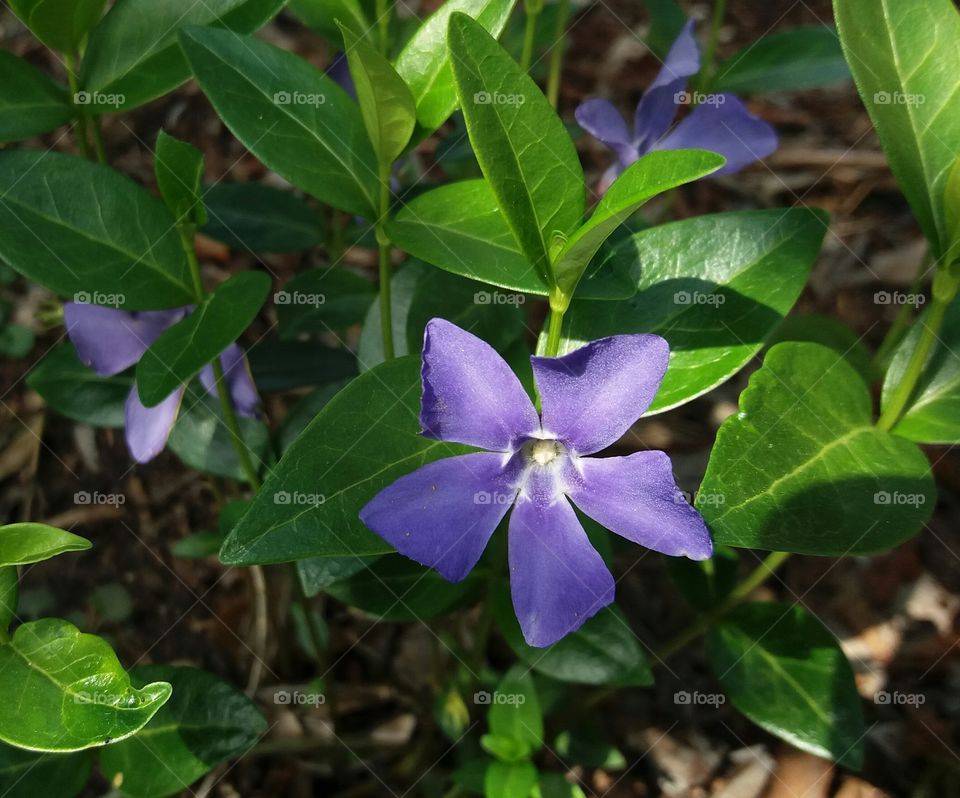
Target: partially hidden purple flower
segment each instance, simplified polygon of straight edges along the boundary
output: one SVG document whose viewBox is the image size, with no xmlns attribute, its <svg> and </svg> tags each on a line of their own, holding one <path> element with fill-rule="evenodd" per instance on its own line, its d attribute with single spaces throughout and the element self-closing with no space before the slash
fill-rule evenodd
<svg viewBox="0 0 960 798">
<path fill-rule="evenodd" d="M 618 160 L 601 179 L 601 194 L 624 169 L 652 150 L 701 149 L 716 152 L 726 158 L 726 164 L 714 174 L 733 173 L 771 154 L 778 147 L 778 138 L 772 126 L 749 112 L 735 95 L 727 93 L 698 97 L 700 101 L 691 113 L 670 130 L 679 105 L 690 103 L 691 95 L 686 90 L 688 78 L 700 71 L 700 51 L 693 32 L 694 22 L 690 20 L 671 47 L 656 78 L 643 95 L 636 109 L 632 134 L 618 110 L 606 99 L 590 99 L 576 109 L 575 116 L 581 127 L 614 151 Z"/>
<path fill-rule="evenodd" d="M 130 312 L 84 303 L 66 302 L 64 306 L 64 317 L 67 333 L 77 352 L 79 359 L 101 376 L 113 376 L 136 364 L 152 343 L 168 328 L 188 315 L 193 308 L 187 307 L 156 311 Z M 157 405 L 149 408 L 143 405 L 134 384 L 125 403 L 125 436 L 130 453 L 137 462 L 145 463 L 157 456 L 164 447 L 178 415 L 186 386 L 181 386 Z M 234 342 L 219 355 L 225 381 L 238 414 L 245 417 L 253 417 L 260 402 L 242 351 Z M 201 383 L 210 395 L 216 396 L 216 384 L 212 366 L 208 364 L 200 373 Z"/>
<path fill-rule="evenodd" d="M 645 451 L 621 457 L 588 458 L 617 441 L 650 405 L 666 371 L 669 345 L 658 335 L 621 335 L 600 339 L 561 357 L 531 357 L 542 408 L 540 416 L 511 369 L 488 344 L 445 320 L 433 319 L 427 326 L 423 351 L 421 424 L 425 437 L 475 446 L 485 450 L 435 461 L 397 480 L 374 497 L 360 512 L 361 520 L 405 556 L 434 568 L 450 582 L 462 580 L 477 563 L 495 529 L 512 507 L 508 528 L 509 567 L 513 604 L 526 641 L 533 646 L 550 646 L 614 600 L 614 580 L 590 542 L 572 506 L 624 538 L 669 555 L 706 559 L 712 555 L 712 541 L 702 518 L 685 500 L 676 485 L 668 456 L 660 451 Z"/>
</svg>

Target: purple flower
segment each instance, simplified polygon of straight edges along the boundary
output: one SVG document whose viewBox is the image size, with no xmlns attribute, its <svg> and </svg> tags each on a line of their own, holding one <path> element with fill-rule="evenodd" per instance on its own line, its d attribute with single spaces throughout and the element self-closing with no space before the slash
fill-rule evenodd
<svg viewBox="0 0 960 798">
<path fill-rule="evenodd" d="M 188 307 L 157 311 L 128 312 L 90 304 L 69 302 L 64 304 L 64 317 L 68 336 L 76 349 L 79 359 L 101 376 L 113 376 L 136 364 L 147 349 L 165 330 L 188 315 L 192 308 Z M 134 384 L 125 404 L 125 432 L 129 451 L 137 462 L 146 463 L 158 455 L 165 445 L 178 414 L 186 386 L 181 386 L 156 406 L 147 408 L 142 404 Z M 255 414 L 259 400 L 241 348 L 232 343 L 220 356 L 224 378 L 237 411 L 241 416 L 250 417 Z M 201 382 L 209 394 L 216 396 L 216 384 L 212 366 L 208 364 L 200 373 Z"/>
<path fill-rule="evenodd" d="M 426 437 L 475 446 L 487 450 L 435 461 L 399 479 L 376 495 L 359 513 L 362 521 L 404 555 L 435 569 L 450 582 L 462 580 L 479 560 L 493 532 L 512 507 L 508 530 L 509 566 L 513 603 L 526 641 L 532 646 L 550 646 L 614 600 L 614 580 L 599 554 L 592 547 L 571 505 L 622 537 L 669 555 L 706 559 L 712 555 L 712 542 L 703 520 L 678 491 L 666 453 L 648 450 L 623 457 L 588 458 L 617 441 L 649 406 L 661 383 L 668 361 L 668 344 L 657 335 L 622 335 L 600 339 L 560 358 L 531 357 L 542 408 L 539 415 L 512 370 L 488 344 L 443 319 L 434 319 L 427 325 L 423 354 L 421 424 Z"/>
<path fill-rule="evenodd" d="M 580 126 L 615 152 L 618 160 L 601 179 L 601 194 L 624 169 L 651 150 L 702 149 L 718 153 L 726 158 L 726 165 L 713 174 L 726 174 L 738 171 L 775 151 L 779 141 L 772 126 L 749 112 L 736 96 L 726 93 L 697 97 L 701 101 L 692 112 L 670 131 L 679 104 L 690 103 L 691 95 L 686 91 L 687 79 L 700 70 L 700 52 L 693 34 L 694 22 L 689 20 L 672 46 L 656 78 L 641 98 L 636 110 L 632 136 L 620 112 L 606 99 L 591 99 L 581 104 L 574 113 Z"/>
</svg>

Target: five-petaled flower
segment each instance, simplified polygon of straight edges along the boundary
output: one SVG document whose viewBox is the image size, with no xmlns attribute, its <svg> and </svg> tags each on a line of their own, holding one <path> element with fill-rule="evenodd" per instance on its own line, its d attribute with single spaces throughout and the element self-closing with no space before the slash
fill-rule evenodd
<svg viewBox="0 0 960 798">
<path fill-rule="evenodd" d="M 606 99 L 590 99 L 576 109 L 575 116 L 580 126 L 615 152 L 618 160 L 601 179 L 600 193 L 604 192 L 620 173 L 643 155 L 653 150 L 700 149 L 716 152 L 726 158 L 726 164 L 714 174 L 725 174 L 738 171 L 776 151 L 778 139 L 772 126 L 750 113 L 737 97 L 727 92 L 696 98 L 700 101 L 692 112 L 670 131 L 678 106 L 689 102 L 692 96 L 686 92 L 687 80 L 700 70 L 700 53 L 693 31 L 693 21 L 689 21 L 673 44 L 656 78 L 642 96 L 636 109 L 632 135 L 619 111 Z"/>
<path fill-rule="evenodd" d="M 463 580 L 479 560 L 491 536 L 512 506 L 508 532 L 510 582 L 515 610 L 527 643 L 540 647 L 550 645 L 574 630 L 614 599 L 614 580 L 599 554 L 592 547 L 570 501 L 601 525 L 630 540 L 669 555 L 706 559 L 712 555 L 712 542 L 703 520 L 678 491 L 666 453 L 646 450 L 623 457 L 588 457 L 615 443 L 650 405 L 667 369 L 668 343 L 657 335 L 622 335 L 599 339 L 561 357 L 531 357 L 542 406 L 540 416 L 513 371 L 487 343 L 446 321 L 434 318 L 427 327 L 423 352 L 421 424 L 424 436 L 488 450 L 438 460 L 404 476 L 378 493 L 361 511 L 360 519 L 401 553 L 436 570 L 449 581 Z"/>
<path fill-rule="evenodd" d="M 64 304 L 64 318 L 67 333 L 77 351 L 79 359 L 101 376 L 113 376 L 136 364 L 152 343 L 168 328 L 188 315 L 192 308 L 188 307 L 156 311 L 128 312 L 90 304 L 69 302 Z M 129 393 L 125 406 L 125 436 L 131 455 L 137 462 L 145 463 L 157 456 L 164 447 L 178 415 L 186 386 L 181 386 L 153 408 L 143 406 L 135 384 Z M 219 355 L 224 379 L 237 412 L 246 418 L 255 415 L 259 400 L 241 348 L 234 342 Z M 207 392 L 216 397 L 216 384 L 212 366 L 208 364 L 200 373 L 200 380 Z"/>
</svg>

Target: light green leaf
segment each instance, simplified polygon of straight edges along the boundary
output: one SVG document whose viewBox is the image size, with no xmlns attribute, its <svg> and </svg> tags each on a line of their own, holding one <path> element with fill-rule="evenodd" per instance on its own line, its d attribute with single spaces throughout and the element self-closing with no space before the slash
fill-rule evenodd
<svg viewBox="0 0 960 798">
<path fill-rule="evenodd" d="M 377 166 L 358 107 L 330 77 L 300 58 L 256 38 L 208 28 L 190 28 L 181 33 L 181 44 L 200 86 L 232 133 L 264 164 L 306 192 L 335 207 L 371 218 L 376 217 Z"/>
<path fill-rule="evenodd" d="M 528 798 L 531 790 L 536 786 L 538 778 L 538 771 L 532 762 L 509 762 L 495 761 L 489 764 L 486 771 L 484 781 L 484 791 L 486 798 Z"/>
<path fill-rule="evenodd" d="M 478 22 L 461 13 L 454 13 L 450 19 L 448 39 L 457 91 L 471 143 L 504 217 L 524 253 L 544 279 L 548 281 L 550 254 L 558 237 L 568 236 L 580 225 L 583 216 L 585 191 L 583 173 L 574 145 L 563 124 L 537 86 Z"/>
<path fill-rule="evenodd" d="M 89 751 L 66 754 L 28 751 L 0 744 L 0 793 L 6 798 L 36 798 L 43 795 L 59 798 L 74 798 L 83 788 L 90 776 L 93 757 Z"/>
<path fill-rule="evenodd" d="M 488 715 L 488 724 L 490 732 L 494 735 L 523 743 L 532 753 L 540 750 L 544 743 L 543 737 L 544 731 L 543 718 L 537 693 L 529 668 L 522 664 L 516 664 L 505 675 L 498 684 L 493 694 L 487 694 L 491 700 Z"/>
<path fill-rule="evenodd" d="M 202 368 L 220 355 L 255 319 L 266 299 L 271 283 L 269 276 L 261 272 L 243 272 L 233 276 L 219 286 L 203 300 L 193 312 L 163 332 L 142 356 L 136 368 L 137 387 L 141 400 L 147 407 L 156 406 L 182 385 L 190 381 Z"/>
<path fill-rule="evenodd" d="M 180 141 L 161 130 L 158 135 L 155 156 L 155 174 L 160 193 L 178 223 L 205 224 L 206 214 L 201 196 L 201 186 L 204 168 L 204 156 L 198 149 L 186 142 Z"/>
<path fill-rule="evenodd" d="M 42 42 L 52 49 L 65 53 L 73 53 L 79 46 L 88 32 L 99 19 L 106 0 L 8 0 L 11 10 Z"/>
<path fill-rule="evenodd" d="M 162 309 L 185 304 L 192 299 L 188 266 L 169 212 L 161 201 L 116 171 L 87 160 L 55 152 L 20 150 L 0 152 L 0 257 L 25 276 L 63 296 L 98 304 L 115 304 L 126 310 Z"/>
<path fill-rule="evenodd" d="M 25 522 L 0 526 L 0 566 L 12 566 L 29 564 L 46 560 L 63 553 L 90 549 L 92 545 L 89 540 L 60 529 L 40 523 Z"/>
<path fill-rule="evenodd" d="M 893 171 L 936 255 L 942 255 L 950 244 L 944 216 L 944 189 L 950 168 L 960 149 L 960 90 L 960 14 L 951 0 L 834 0 L 834 10 L 842 44 L 861 97 L 871 117 Z"/>
<path fill-rule="evenodd" d="M 712 669 L 735 706 L 761 727 L 803 750 L 841 763 L 856 770 L 862 766 L 865 733 L 860 700 L 850 665 L 835 639 L 819 621 L 800 606 L 775 603 L 751 603 L 739 607 L 710 629 L 707 640 Z"/>
<path fill-rule="evenodd" d="M 14 142 L 43 134 L 69 122 L 73 115 L 66 90 L 30 64 L 7 50 L 0 50 L 0 143 Z"/>
<path fill-rule="evenodd" d="M 127 738 L 144 726 L 170 697 L 172 687 L 166 682 L 156 682 L 139 689 L 133 687 L 111 648 L 99 637 L 82 633 L 66 621 L 50 618 L 19 625 L 10 643 L 0 645 L 0 684 L 7 695 L 16 695 L 18 700 L 9 702 L 0 716 L 0 740 L 19 747 L 40 751 L 72 751 L 111 743 Z"/>
<path fill-rule="evenodd" d="M 370 31 L 373 27 L 368 20 L 358 0 L 290 0 L 289 9 L 309 27 L 317 31 L 338 48 L 343 49 L 342 35 L 338 23 L 346 25 L 359 34 Z"/>
<path fill-rule="evenodd" d="M 889 549 L 917 533 L 932 512 L 937 495 L 926 457 L 913 443 L 874 428 L 870 392 L 860 376 L 838 353 L 814 343 L 782 343 L 772 348 L 740 398 L 740 411 L 722 424 L 696 502 L 719 544 L 829 556 L 872 553 Z"/>
</svg>

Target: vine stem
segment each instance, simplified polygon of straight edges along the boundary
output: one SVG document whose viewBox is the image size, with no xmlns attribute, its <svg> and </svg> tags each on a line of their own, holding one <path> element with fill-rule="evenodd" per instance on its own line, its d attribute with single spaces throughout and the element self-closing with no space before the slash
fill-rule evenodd
<svg viewBox="0 0 960 798">
<path fill-rule="evenodd" d="M 556 357 L 559 352 L 564 311 L 552 306 L 550 311 L 548 325 L 548 334 L 545 355 L 548 357 Z"/>
<path fill-rule="evenodd" d="M 388 58 L 389 48 L 389 34 L 390 12 L 388 0 L 376 0 L 376 9 L 378 36 L 378 47 L 381 55 Z"/>
<path fill-rule="evenodd" d="M 726 16 L 726 10 L 727 0 L 717 0 L 714 4 L 710 30 L 704 60 L 702 85 L 705 92 L 709 92 L 713 80 L 715 69 L 715 61 L 720 29 Z"/>
<path fill-rule="evenodd" d="M 554 44 L 550 51 L 550 55 L 548 71 L 547 97 L 551 105 L 556 108 L 558 104 L 562 69 L 566 46 L 566 31 L 570 16 L 571 6 L 571 0 L 558 0 L 557 17 L 554 32 Z"/>
<path fill-rule="evenodd" d="M 527 8 L 525 16 L 525 25 L 523 46 L 520 64 L 521 69 L 525 72 L 528 72 L 532 63 L 534 46 L 536 37 L 536 30 L 539 17 L 541 12 L 540 8 L 533 9 Z"/>
<path fill-rule="evenodd" d="M 78 135 L 76 141 L 81 155 L 85 158 L 90 158 L 90 147 L 88 137 L 88 118 L 82 107 L 78 105 L 76 99 L 79 92 L 78 69 L 77 57 L 72 53 L 64 53 L 64 63 L 66 70 L 70 95 L 69 101 L 76 115 Z"/>
<path fill-rule="evenodd" d="M 380 313 L 384 358 L 388 360 L 394 358 L 395 352 L 393 337 L 391 293 L 391 263 L 390 259 L 391 245 L 384 227 L 389 211 L 390 203 L 390 182 L 391 163 L 382 163 L 379 168 L 380 190 L 378 217 L 375 229 L 379 252 L 379 289 Z"/>
<path fill-rule="evenodd" d="M 872 364 L 875 371 L 882 374 L 889 365 L 889 361 L 897 345 L 901 342 L 910 322 L 911 308 L 909 304 L 905 303 L 900 307 L 892 325 L 889 329 L 874 356 Z M 922 261 L 908 292 L 916 296 L 920 291 L 932 260 L 932 254 L 929 249 Z"/>
</svg>

